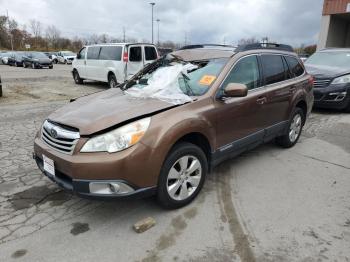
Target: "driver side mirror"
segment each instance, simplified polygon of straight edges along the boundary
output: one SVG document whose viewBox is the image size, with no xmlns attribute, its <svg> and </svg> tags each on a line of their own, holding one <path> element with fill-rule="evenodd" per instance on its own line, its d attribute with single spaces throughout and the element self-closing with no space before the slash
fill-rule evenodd
<svg viewBox="0 0 350 262">
<path fill-rule="evenodd" d="M 79 52 L 76 57 L 77 59 L 81 59 L 81 54 Z"/>
<path fill-rule="evenodd" d="M 223 97 L 243 97 L 247 96 L 248 92 L 248 89 L 246 85 L 245 84 L 235 83 L 230 83 L 224 88 L 224 92 Z"/>
</svg>

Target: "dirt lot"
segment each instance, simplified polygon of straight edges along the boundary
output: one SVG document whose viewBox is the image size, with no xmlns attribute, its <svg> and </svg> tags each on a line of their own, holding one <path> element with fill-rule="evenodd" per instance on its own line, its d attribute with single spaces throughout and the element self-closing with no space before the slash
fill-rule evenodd
<svg viewBox="0 0 350 262">
<path fill-rule="evenodd" d="M 70 98 L 106 89 L 107 85 L 92 83 L 80 86 L 74 84 L 70 74 L 70 66 L 58 65 L 52 70 L 35 70 L 0 66 L 0 74 L 4 83 L 4 97 L 0 99 L 0 261 L 98 261 L 102 260 L 117 261 L 327 261 L 350 261 L 350 114 L 327 111 L 314 112 L 309 120 L 299 143 L 292 149 L 284 150 L 271 143 L 262 146 L 235 159 L 227 161 L 221 165 L 208 177 L 203 191 L 192 204 L 180 210 L 170 211 L 162 210 L 153 199 L 113 201 L 105 202 L 82 199 L 64 192 L 40 173 L 31 157 L 33 138 L 43 119 L 52 111 L 68 102 Z M 134 222 L 149 216 L 157 220 L 156 226 L 140 235 L 131 230 Z"/>
</svg>

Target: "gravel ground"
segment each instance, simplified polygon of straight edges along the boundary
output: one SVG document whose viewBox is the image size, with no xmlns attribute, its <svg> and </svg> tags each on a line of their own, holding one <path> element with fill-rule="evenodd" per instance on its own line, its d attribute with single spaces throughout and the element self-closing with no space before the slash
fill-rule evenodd
<svg viewBox="0 0 350 262">
<path fill-rule="evenodd" d="M 70 66 L 58 65 L 52 70 L 35 70 L 0 66 L 0 74 L 4 83 L 4 97 L 0 99 L 0 261 L 94 261 L 104 259 L 115 261 L 327 261 L 350 261 L 350 115 L 338 112 L 324 111 L 314 112 L 308 121 L 300 141 L 293 149 L 284 150 L 271 143 L 264 145 L 237 158 L 227 161 L 218 167 L 209 175 L 202 193 L 192 204 L 179 210 L 171 211 L 162 210 L 152 198 L 140 200 L 96 201 L 78 198 L 63 191 L 42 175 L 31 158 L 33 138 L 42 121 L 49 113 L 68 102 L 70 98 L 107 89 L 106 85 L 93 82 L 80 86 L 74 84 L 70 74 Z M 154 217 L 157 222 L 153 228 L 141 234 L 136 233 L 131 229 L 134 222 L 149 216 Z"/>
</svg>

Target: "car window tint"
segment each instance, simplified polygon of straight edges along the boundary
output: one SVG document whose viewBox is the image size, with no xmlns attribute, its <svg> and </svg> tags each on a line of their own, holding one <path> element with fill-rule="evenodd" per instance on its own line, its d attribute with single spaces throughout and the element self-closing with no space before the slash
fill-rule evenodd
<svg viewBox="0 0 350 262">
<path fill-rule="evenodd" d="M 295 58 L 290 56 L 285 56 L 287 62 L 291 71 L 294 75 L 296 78 L 304 73 L 304 70 L 302 66 L 299 61 Z"/>
<path fill-rule="evenodd" d="M 78 59 L 85 59 L 86 48 L 85 47 L 81 49 L 79 53 L 80 58 Z"/>
<path fill-rule="evenodd" d="M 101 60 L 113 60 L 120 61 L 121 59 L 122 51 L 122 47 L 120 46 L 103 46 L 101 49 L 100 55 L 99 58 Z"/>
<path fill-rule="evenodd" d="M 285 69 L 283 64 L 282 57 L 279 55 L 262 55 L 261 58 L 264 77 L 265 81 L 265 85 L 267 85 L 286 80 Z"/>
<path fill-rule="evenodd" d="M 142 61 L 142 56 L 141 47 L 137 46 L 139 47 L 130 47 L 129 56 L 129 61 L 136 62 Z"/>
<path fill-rule="evenodd" d="M 87 55 L 87 59 L 98 59 L 100 50 L 100 47 L 96 46 L 92 46 L 94 47 L 89 47 L 88 50 Z"/>
<path fill-rule="evenodd" d="M 146 46 L 145 48 L 144 46 L 145 52 L 145 59 L 148 60 L 156 60 L 157 58 L 157 54 L 155 48 L 150 46 Z"/>
<path fill-rule="evenodd" d="M 257 58 L 256 56 L 249 56 L 244 58 L 243 58 L 237 62 L 233 69 L 230 72 L 225 80 L 223 84 L 223 88 L 224 88 L 230 83 L 238 83 L 247 85 L 249 91 L 250 90 L 256 88 L 259 86 L 259 70 Z"/>
</svg>

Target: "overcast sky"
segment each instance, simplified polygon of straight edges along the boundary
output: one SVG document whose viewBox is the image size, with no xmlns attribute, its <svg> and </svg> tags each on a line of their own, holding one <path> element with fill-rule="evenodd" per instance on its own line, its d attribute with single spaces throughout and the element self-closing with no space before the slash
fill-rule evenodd
<svg viewBox="0 0 350 262">
<path fill-rule="evenodd" d="M 323 0 L 171 0 L 153 0 L 156 4 L 154 10 L 154 19 L 160 19 L 160 41 L 169 40 L 184 43 L 186 34 L 189 43 L 217 43 L 236 44 L 239 39 L 253 37 L 261 38 L 267 36 L 272 40 L 281 43 L 287 43 L 297 46 L 301 44 L 309 44 L 316 43 L 318 38 Z M 151 1 L 139 0 L 12 0 L 0 0 L 0 14 L 5 14 L 8 9 L 9 16 L 16 19 L 22 27 L 31 19 L 37 19 L 45 25 L 55 25 L 64 36 L 87 36 L 91 34 L 100 34 L 105 33 L 115 37 L 122 37 L 123 26 L 126 28 L 126 35 L 140 40 L 151 39 Z M 155 21 L 155 39 L 157 34 L 157 25 Z"/>
</svg>

